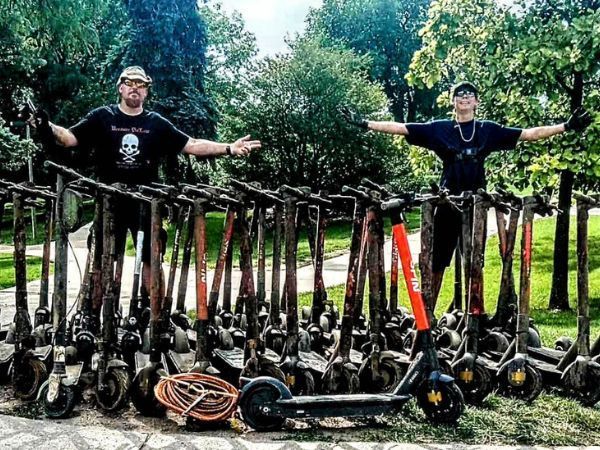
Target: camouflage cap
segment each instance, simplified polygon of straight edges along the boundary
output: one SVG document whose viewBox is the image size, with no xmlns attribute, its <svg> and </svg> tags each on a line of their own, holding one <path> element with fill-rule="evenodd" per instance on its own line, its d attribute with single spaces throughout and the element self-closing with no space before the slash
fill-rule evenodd
<svg viewBox="0 0 600 450">
<path fill-rule="evenodd" d="M 124 79 L 139 80 L 151 84 L 152 80 L 150 76 L 148 76 L 142 67 L 138 66 L 129 66 L 123 70 L 119 77 L 117 82 L 117 86 L 121 84 Z"/>
</svg>

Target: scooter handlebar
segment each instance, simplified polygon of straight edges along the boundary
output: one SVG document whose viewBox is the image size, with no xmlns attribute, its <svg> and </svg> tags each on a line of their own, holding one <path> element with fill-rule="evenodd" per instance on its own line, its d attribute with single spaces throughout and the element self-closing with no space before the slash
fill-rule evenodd
<svg viewBox="0 0 600 450">
<path fill-rule="evenodd" d="M 299 187 L 299 188 L 282 185 L 279 189 L 280 192 L 284 194 L 293 196 L 305 201 L 310 205 L 315 205 L 327 207 L 332 207 L 333 203 L 328 199 L 315 194 L 311 193 L 310 188 L 306 187 Z"/>
<path fill-rule="evenodd" d="M 84 178 L 84 176 L 76 171 L 72 169 L 62 165 L 57 164 L 51 161 L 44 161 L 44 167 L 52 170 L 61 175 L 76 179 L 80 178 Z"/>
<path fill-rule="evenodd" d="M 392 197 L 393 193 L 387 189 L 387 188 L 372 181 L 367 178 L 363 178 L 361 181 L 361 185 L 366 187 L 372 190 L 378 191 L 379 192 L 386 197 Z"/>
<path fill-rule="evenodd" d="M 263 203 L 274 204 L 283 204 L 283 200 L 279 198 L 271 193 L 261 189 L 260 187 L 233 179 L 229 181 L 233 187 L 238 190 L 247 195 L 253 196 L 252 200 L 257 200 Z"/>
<path fill-rule="evenodd" d="M 53 200 L 56 198 L 56 194 L 47 190 L 47 187 L 29 186 L 8 181 L 0 179 L 0 186 L 6 189 L 6 195 L 8 195 L 12 192 L 17 192 L 23 194 L 28 197 L 40 198 L 44 199 Z"/>
<path fill-rule="evenodd" d="M 600 194 L 584 195 L 586 194 L 578 193 L 573 193 L 573 197 L 579 204 L 579 202 L 588 204 L 592 208 L 600 207 Z"/>
</svg>

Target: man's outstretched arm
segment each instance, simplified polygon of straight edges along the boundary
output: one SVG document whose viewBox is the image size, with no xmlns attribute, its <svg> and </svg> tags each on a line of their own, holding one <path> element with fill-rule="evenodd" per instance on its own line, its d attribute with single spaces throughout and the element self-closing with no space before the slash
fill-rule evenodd
<svg viewBox="0 0 600 450">
<path fill-rule="evenodd" d="M 33 120 L 32 124 L 37 131 L 44 142 L 53 143 L 66 147 L 73 147 L 78 145 L 78 141 L 74 134 L 70 130 L 54 124 L 49 121 L 48 114 L 43 110 L 38 110 Z"/>
<path fill-rule="evenodd" d="M 591 124 L 593 120 L 589 113 L 581 107 L 576 109 L 570 117 L 567 122 L 561 124 L 549 126 L 545 126 L 523 129 L 519 140 L 526 141 L 534 141 L 547 138 L 554 135 L 569 131 L 582 132 Z"/>
<path fill-rule="evenodd" d="M 252 151 L 261 148 L 261 142 L 258 140 L 250 140 L 250 135 L 247 135 L 230 144 L 222 143 L 218 143 L 210 140 L 190 138 L 183 149 L 183 152 L 197 156 L 216 156 L 228 154 L 232 156 L 246 156 Z"/>
</svg>

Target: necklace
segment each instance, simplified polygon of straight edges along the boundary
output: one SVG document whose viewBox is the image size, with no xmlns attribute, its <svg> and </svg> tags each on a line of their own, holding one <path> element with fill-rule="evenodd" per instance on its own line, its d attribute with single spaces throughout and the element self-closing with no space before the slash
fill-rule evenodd
<svg viewBox="0 0 600 450">
<path fill-rule="evenodd" d="M 463 136 L 462 128 L 459 122 L 457 121 L 456 121 L 460 136 L 463 141 L 463 142 L 468 143 L 472 141 L 474 137 L 476 128 L 476 122 L 477 121 L 473 120 L 473 131 L 471 136 L 469 139 L 465 139 L 464 134 Z"/>
</svg>

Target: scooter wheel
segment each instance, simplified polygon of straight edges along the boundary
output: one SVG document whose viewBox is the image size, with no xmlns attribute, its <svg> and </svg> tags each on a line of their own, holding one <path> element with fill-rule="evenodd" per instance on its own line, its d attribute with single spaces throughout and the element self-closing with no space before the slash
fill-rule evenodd
<svg viewBox="0 0 600 450">
<path fill-rule="evenodd" d="M 403 343 L 403 336 L 399 329 L 396 328 L 389 331 L 386 335 L 388 347 L 391 350 L 402 352 L 404 350 Z"/>
<path fill-rule="evenodd" d="M 60 384 L 57 399 L 53 402 L 48 401 L 47 397 L 48 391 L 48 384 L 42 389 L 40 394 L 44 408 L 44 412 L 47 417 L 53 419 L 60 419 L 69 417 L 73 411 L 76 401 L 76 391 L 74 386 L 68 386 Z"/>
<path fill-rule="evenodd" d="M 272 338 L 272 342 L 270 344 L 270 349 L 274 351 L 276 354 L 281 355 L 283 351 L 285 343 L 284 338 L 283 336 L 277 336 Z"/>
<path fill-rule="evenodd" d="M 166 412 L 166 407 L 159 402 L 154 393 L 154 389 L 160 379 L 160 376 L 154 371 L 151 373 L 142 377 L 141 371 L 132 382 L 130 394 L 132 402 L 137 410 L 143 415 L 147 417 L 163 417 Z"/>
<path fill-rule="evenodd" d="M 243 420 L 251 427 L 257 431 L 273 431 L 281 429 L 285 420 L 283 416 L 270 415 L 268 412 L 268 407 L 280 398 L 281 394 L 277 388 L 267 383 L 260 383 L 247 390 L 240 398 L 239 406 Z"/>
<path fill-rule="evenodd" d="M 127 372 L 124 368 L 113 368 L 106 373 L 104 377 L 105 388 L 101 390 L 97 388 L 96 391 L 96 399 L 101 408 L 105 411 L 116 411 L 124 407 L 127 401 L 129 388 L 131 384 Z"/>
<path fill-rule="evenodd" d="M 569 376 L 570 374 L 563 375 L 563 379 L 566 383 L 567 392 L 574 397 L 585 406 L 592 407 L 600 401 L 600 365 L 591 361 L 586 361 L 583 370 L 583 374 L 581 369 L 577 370 L 576 366 L 573 364 L 567 367 L 566 371 L 572 370 L 573 376 Z"/>
<path fill-rule="evenodd" d="M 507 365 L 498 373 L 498 383 L 499 387 L 498 392 L 502 395 L 508 397 L 516 398 L 527 402 L 531 402 L 537 398 L 541 392 L 543 387 L 543 383 L 542 376 L 538 369 L 528 363 L 524 365 L 525 371 L 525 380 L 520 386 L 510 382 L 509 375 L 509 369 Z"/>
<path fill-rule="evenodd" d="M 439 320 L 437 326 L 440 329 L 445 328 L 452 329 L 456 329 L 457 325 L 458 325 L 458 321 L 455 315 L 451 313 L 446 313 L 442 315 L 442 316 Z"/>
<path fill-rule="evenodd" d="M 557 350 L 565 351 L 565 352 L 572 346 L 573 342 L 569 337 L 565 336 L 561 336 L 556 340 L 554 344 L 554 348 Z"/>
<path fill-rule="evenodd" d="M 303 306 L 301 312 L 301 320 L 307 321 L 311 318 L 312 308 L 309 306 Z"/>
<path fill-rule="evenodd" d="M 12 358 L 7 361 L 3 363 L 0 364 L 0 385 L 2 385 L 10 382 L 11 381 L 12 369 Z"/>
<path fill-rule="evenodd" d="M 469 374 L 461 368 L 459 363 L 453 368 L 452 373 L 457 385 L 463 394 L 466 403 L 478 405 L 492 392 L 492 380 L 489 371 L 480 363 L 476 361 L 473 367 L 473 371 Z"/>
<path fill-rule="evenodd" d="M 32 400 L 36 398 L 41 385 L 45 382 L 48 377 L 47 369 L 44 363 L 38 359 L 30 358 L 22 364 L 19 364 L 18 369 L 14 371 L 14 378 L 15 394 L 19 399 L 26 400 Z"/>
<path fill-rule="evenodd" d="M 451 424 L 456 423 L 461 416 L 464 410 L 464 400 L 462 392 L 455 383 L 438 383 L 437 388 L 432 390 L 429 386 L 429 382 L 426 378 L 419 386 L 416 393 L 417 402 L 430 422 L 441 424 Z"/>
<path fill-rule="evenodd" d="M 315 382 L 313 376 L 309 370 L 300 370 L 295 376 L 292 385 L 288 387 L 294 396 L 301 395 L 313 395 L 315 392 Z"/>
<path fill-rule="evenodd" d="M 381 376 L 374 380 L 373 379 L 369 358 L 364 360 L 364 362 L 359 373 L 362 390 L 369 393 L 385 393 L 392 392 L 405 375 L 405 370 L 399 363 L 392 359 L 386 359 L 379 362 L 379 369 Z"/>
<path fill-rule="evenodd" d="M 284 372 L 280 368 L 273 364 L 262 364 L 260 370 L 260 376 L 268 376 L 279 380 L 280 381 L 285 383 L 286 379 Z"/>
</svg>

